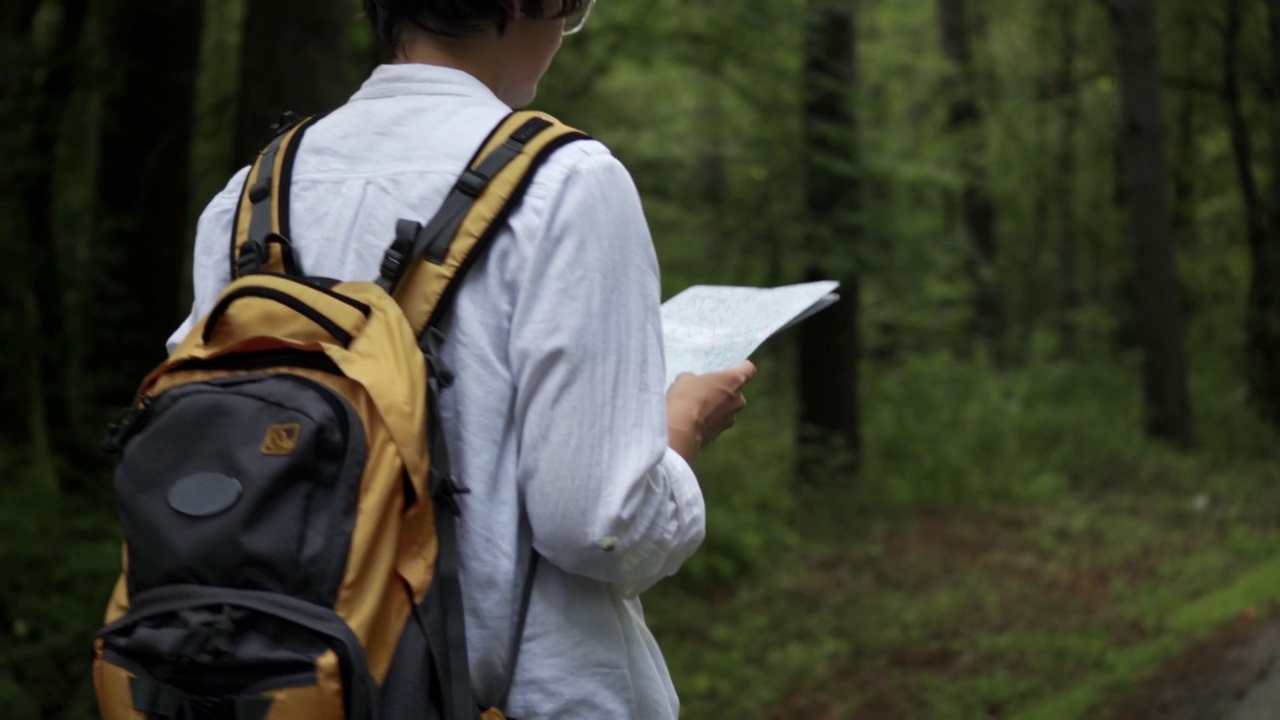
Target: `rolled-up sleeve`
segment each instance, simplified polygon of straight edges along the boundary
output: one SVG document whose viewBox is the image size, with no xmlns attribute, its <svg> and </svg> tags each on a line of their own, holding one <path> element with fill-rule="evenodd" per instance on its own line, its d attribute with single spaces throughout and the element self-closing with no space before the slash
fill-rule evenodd
<svg viewBox="0 0 1280 720">
<path fill-rule="evenodd" d="M 513 314 L 510 360 L 516 386 L 516 431 L 519 435 L 518 473 L 537 552 L 567 572 L 622 586 L 635 594 L 674 572 L 696 549 L 705 535 L 705 504 L 694 474 L 682 458 L 668 447 L 658 264 L 635 186 L 624 167 L 610 155 L 588 156 L 574 167 L 549 204 L 543 234 L 531 248 Z"/>
</svg>

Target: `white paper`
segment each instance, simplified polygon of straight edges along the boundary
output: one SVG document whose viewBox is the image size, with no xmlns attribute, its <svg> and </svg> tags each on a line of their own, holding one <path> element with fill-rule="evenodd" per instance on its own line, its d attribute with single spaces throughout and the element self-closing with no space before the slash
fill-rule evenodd
<svg viewBox="0 0 1280 720">
<path fill-rule="evenodd" d="M 701 374 L 729 368 L 745 360 L 771 336 L 809 317 L 836 302 L 839 298 L 834 292 L 840 285 L 834 281 L 822 281 L 774 288 L 760 288 L 725 286 L 694 286 L 680 293 L 663 304 L 661 310 L 663 325 L 668 387 L 681 372 Z"/>
</svg>

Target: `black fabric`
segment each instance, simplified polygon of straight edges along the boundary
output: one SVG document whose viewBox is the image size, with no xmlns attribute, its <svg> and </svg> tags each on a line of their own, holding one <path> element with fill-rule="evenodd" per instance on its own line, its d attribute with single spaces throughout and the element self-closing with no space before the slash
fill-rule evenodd
<svg viewBox="0 0 1280 720">
<path fill-rule="evenodd" d="M 430 638 L 438 663 L 447 670 L 444 674 L 445 716 L 448 720 L 474 720 L 477 714 L 470 676 L 467 652 L 464 608 L 459 572 L 459 555 L 457 533 L 457 518 L 460 513 L 456 495 L 466 490 L 457 485 L 451 475 L 451 464 L 439 421 L 439 380 L 436 373 L 434 358 L 428 358 L 429 376 L 429 446 L 431 459 L 430 490 L 434 502 L 438 551 L 436 566 L 428 603 L 423 608 L 426 627 L 437 626 Z"/>
<path fill-rule="evenodd" d="M 206 718 L 217 718 L 221 720 L 265 720 L 271 706 L 271 699 L 262 695 L 212 699 L 193 696 L 175 687 L 161 683 L 143 674 L 130 679 L 130 690 L 135 710 L 139 711 L 149 720 L 202 720 Z"/>
<path fill-rule="evenodd" d="M 147 676 L 135 690 L 135 704 L 154 717 L 186 702 L 183 695 L 252 712 L 261 704 L 245 700 L 273 688 L 315 684 L 315 660 L 330 649 L 336 654 L 341 671 L 347 719 L 372 720 L 378 715 L 375 685 L 360 644 L 350 627 L 330 609 L 278 593 L 176 584 L 131 596 L 133 607 L 127 615 L 99 631 L 107 658 L 139 677 Z"/>
<path fill-rule="evenodd" d="M 414 607 L 412 620 L 406 623 L 381 690 L 381 720 L 442 720 L 445 716 L 443 711 L 442 668 L 433 658 L 429 642 L 431 635 L 421 607 Z M 413 594 L 407 581 L 403 587 L 412 602 Z"/>
<path fill-rule="evenodd" d="M 395 239 L 390 247 L 385 251 L 377 284 L 390 295 L 394 293 L 408 266 L 407 262 L 418 234 L 422 229 L 422 224 L 409 220 L 401 219 L 397 221 Z"/>
<path fill-rule="evenodd" d="M 333 606 L 341 583 L 354 524 L 367 447 L 362 427 L 354 409 L 338 395 L 313 380 L 287 374 L 234 377 L 183 386 L 160 395 L 136 423 L 115 472 L 116 496 L 129 555 L 128 576 L 130 595 L 171 584 L 197 583 L 219 587 L 265 590 L 289 594 L 322 605 Z M 193 517 L 173 509 L 167 500 L 174 484 L 197 473 L 215 473 L 239 480 L 245 492 L 231 508 L 211 517 Z"/>
</svg>

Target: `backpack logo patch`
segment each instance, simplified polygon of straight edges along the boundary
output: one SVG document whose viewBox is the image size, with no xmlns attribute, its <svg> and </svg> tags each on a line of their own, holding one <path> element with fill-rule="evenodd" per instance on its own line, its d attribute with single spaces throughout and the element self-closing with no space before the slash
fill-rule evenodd
<svg viewBox="0 0 1280 720">
<path fill-rule="evenodd" d="M 270 426 L 260 449 L 262 454 L 270 456 L 286 456 L 291 455 L 296 451 L 301 429 L 300 424 L 295 423 Z"/>
</svg>

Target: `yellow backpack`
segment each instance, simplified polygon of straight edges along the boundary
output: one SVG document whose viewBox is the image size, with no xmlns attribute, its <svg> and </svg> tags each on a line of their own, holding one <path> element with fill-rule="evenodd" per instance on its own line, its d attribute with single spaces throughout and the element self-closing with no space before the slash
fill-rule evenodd
<svg viewBox="0 0 1280 720">
<path fill-rule="evenodd" d="M 291 119 L 257 159 L 245 183 L 232 241 L 233 280 L 181 345 L 143 381 L 136 401 L 112 428 L 107 444 L 119 454 L 114 479 L 124 537 L 123 568 L 94 647 L 93 678 L 103 720 L 465 720 L 503 718 L 500 710 L 479 708 L 470 688 L 456 544 L 457 494 L 465 491 L 451 477 L 435 401 L 452 376 L 435 354 L 443 336 L 435 329 L 462 277 L 500 231 L 538 167 L 556 148 L 585 136 L 540 113 L 515 112 L 493 131 L 427 226 L 401 219 L 377 280 L 343 283 L 300 275 L 289 243 L 288 190 L 294 157 L 311 120 Z M 516 627 L 517 646 L 527 605 L 532 562 Z"/>
</svg>

